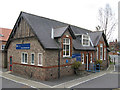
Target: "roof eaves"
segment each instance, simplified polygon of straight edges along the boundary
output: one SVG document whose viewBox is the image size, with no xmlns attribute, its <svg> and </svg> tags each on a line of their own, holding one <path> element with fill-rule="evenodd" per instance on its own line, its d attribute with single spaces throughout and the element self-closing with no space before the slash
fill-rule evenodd
<svg viewBox="0 0 120 90">
<path fill-rule="evenodd" d="M 97 49 L 87 49 L 79 48 L 75 48 L 73 49 L 78 50 L 83 51 L 81 50 L 86 51 L 95 51 Z"/>
</svg>

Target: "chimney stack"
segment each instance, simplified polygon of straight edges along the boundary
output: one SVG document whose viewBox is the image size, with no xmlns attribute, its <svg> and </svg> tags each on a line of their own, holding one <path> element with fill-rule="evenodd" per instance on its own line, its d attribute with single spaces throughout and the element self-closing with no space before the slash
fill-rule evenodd
<svg viewBox="0 0 120 90">
<path fill-rule="evenodd" d="M 52 27 L 51 34 L 51 38 L 54 39 L 54 29 Z"/>
</svg>

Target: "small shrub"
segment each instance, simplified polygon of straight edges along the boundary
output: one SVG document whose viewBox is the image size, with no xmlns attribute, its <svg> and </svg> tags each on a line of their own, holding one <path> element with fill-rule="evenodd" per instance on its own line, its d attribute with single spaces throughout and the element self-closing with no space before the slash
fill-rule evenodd
<svg viewBox="0 0 120 90">
<path fill-rule="evenodd" d="M 98 64 L 102 64 L 102 60 L 98 60 L 94 63 Z"/>
<path fill-rule="evenodd" d="M 75 61 L 72 65 L 73 70 L 74 69 L 77 69 L 83 64 L 79 61 Z"/>
</svg>

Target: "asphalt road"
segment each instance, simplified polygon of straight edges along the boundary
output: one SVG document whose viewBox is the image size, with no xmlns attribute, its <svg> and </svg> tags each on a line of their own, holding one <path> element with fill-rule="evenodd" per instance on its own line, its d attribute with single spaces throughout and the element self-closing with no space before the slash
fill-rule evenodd
<svg viewBox="0 0 120 90">
<path fill-rule="evenodd" d="M 104 75 L 100 77 L 89 81 L 78 85 L 71 88 L 116 88 L 120 87 L 120 85 L 118 82 L 118 78 L 120 77 L 120 73 L 118 77 L 118 75 L 119 74 L 108 74 Z M 119 84 L 119 86 L 117 85 Z"/>
<path fill-rule="evenodd" d="M 117 73 L 120 72 L 120 57 L 119 55 L 118 60 L 116 60 L 117 62 L 116 63 L 115 72 L 114 72 L 107 74 L 104 75 L 95 79 L 89 81 L 75 86 L 71 88 L 120 88 L 120 74 Z"/>
<path fill-rule="evenodd" d="M 6 79 L 2 77 L 0 77 L 0 80 L 3 82 L 0 82 L 2 84 L 0 84 L 2 87 L 3 88 L 30 88 L 32 87 L 19 83 Z"/>
</svg>

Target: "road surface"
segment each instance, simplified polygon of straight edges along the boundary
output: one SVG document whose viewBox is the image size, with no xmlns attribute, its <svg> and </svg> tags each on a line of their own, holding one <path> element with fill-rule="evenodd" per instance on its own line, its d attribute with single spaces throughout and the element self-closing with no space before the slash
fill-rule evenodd
<svg viewBox="0 0 120 90">
<path fill-rule="evenodd" d="M 113 72 L 109 73 L 97 78 L 84 83 L 71 87 L 74 88 L 120 88 L 120 56 L 118 56 L 118 60 L 117 58 L 116 63 L 115 72 Z"/>
</svg>

